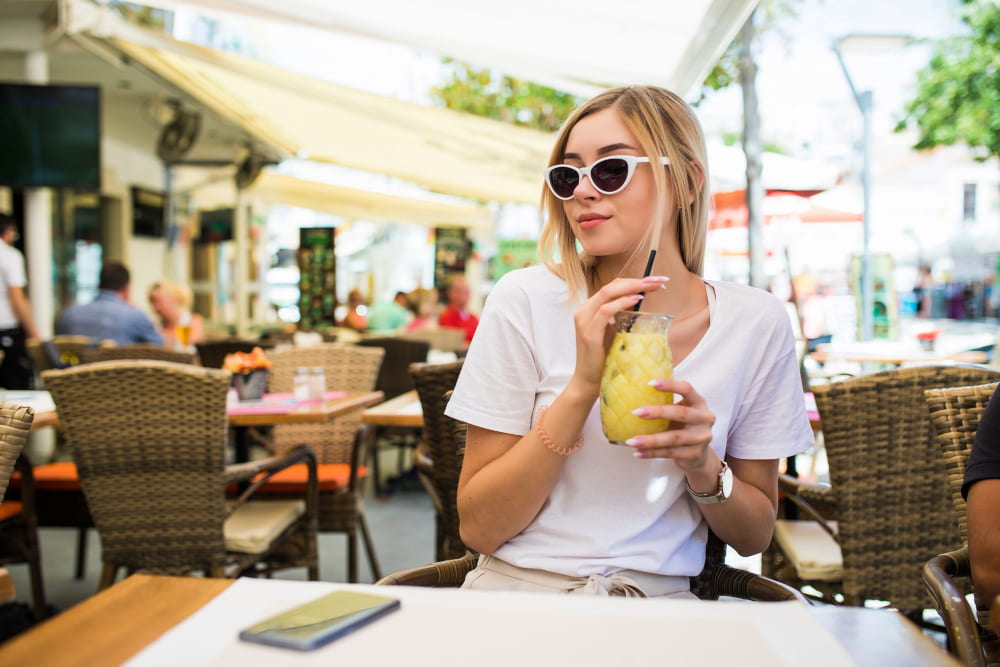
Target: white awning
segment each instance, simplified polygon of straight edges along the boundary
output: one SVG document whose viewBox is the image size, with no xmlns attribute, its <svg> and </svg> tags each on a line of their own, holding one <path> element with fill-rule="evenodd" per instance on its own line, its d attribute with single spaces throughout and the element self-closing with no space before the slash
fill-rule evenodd
<svg viewBox="0 0 1000 667">
<path fill-rule="evenodd" d="M 205 12 L 233 13 L 270 21 L 277 20 L 372 37 L 499 70 L 510 75 L 588 97 L 604 87 L 639 83 L 661 85 L 686 96 L 701 84 L 759 0 L 587 0 L 505 0 L 501 2 L 471 2 L 467 0 L 366 0 L 362 2 L 335 2 L 319 0 L 145 0 L 149 3 L 165 6 L 194 6 Z"/>
</svg>

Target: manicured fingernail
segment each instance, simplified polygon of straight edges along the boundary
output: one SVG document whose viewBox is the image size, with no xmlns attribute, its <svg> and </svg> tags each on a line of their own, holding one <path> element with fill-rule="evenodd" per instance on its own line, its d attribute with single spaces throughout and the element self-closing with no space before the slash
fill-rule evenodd
<svg viewBox="0 0 1000 667">
<path fill-rule="evenodd" d="M 649 409 L 642 407 L 633 410 L 632 413 L 634 416 L 641 417 L 645 417 L 649 415 Z"/>
<path fill-rule="evenodd" d="M 643 281 L 657 283 L 661 283 L 669 281 L 670 279 L 669 277 L 660 275 L 653 276 L 647 276 L 642 279 Z"/>
<path fill-rule="evenodd" d="M 639 446 L 643 443 L 641 438 L 630 438 L 625 441 L 625 444 L 632 447 Z"/>
<path fill-rule="evenodd" d="M 633 453 L 634 457 L 638 459 L 643 459 L 648 457 L 648 453 L 642 450 L 638 450 Z"/>
<path fill-rule="evenodd" d="M 648 381 L 647 385 L 658 389 L 662 388 L 663 383 L 661 379 L 653 379 Z"/>
</svg>

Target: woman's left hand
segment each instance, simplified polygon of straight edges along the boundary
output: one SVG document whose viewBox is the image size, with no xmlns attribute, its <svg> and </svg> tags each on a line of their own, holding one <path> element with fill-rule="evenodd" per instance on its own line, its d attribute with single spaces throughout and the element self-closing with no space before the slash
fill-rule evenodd
<svg viewBox="0 0 1000 667">
<path fill-rule="evenodd" d="M 635 436 L 626 442 L 634 448 L 638 458 L 672 458 L 685 472 L 698 470 L 709 464 L 714 455 L 709 450 L 715 416 L 702 396 L 696 392 L 690 383 L 670 378 L 655 380 L 655 388 L 682 396 L 682 400 L 669 405 L 649 405 L 639 408 L 638 416 L 651 419 L 670 419 L 669 429 L 658 434 Z"/>
</svg>

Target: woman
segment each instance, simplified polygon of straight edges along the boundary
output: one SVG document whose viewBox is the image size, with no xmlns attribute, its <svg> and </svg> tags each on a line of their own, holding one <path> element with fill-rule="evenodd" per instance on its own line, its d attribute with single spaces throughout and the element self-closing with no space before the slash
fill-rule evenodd
<svg viewBox="0 0 1000 667">
<path fill-rule="evenodd" d="M 160 280 L 152 286 L 149 293 L 149 302 L 152 309 L 159 317 L 161 333 L 164 339 L 164 346 L 169 349 L 182 350 L 191 350 L 194 344 L 204 340 L 204 321 L 201 315 L 190 312 L 192 298 L 190 290 L 183 286 L 167 280 Z"/>
<path fill-rule="evenodd" d="M 690 597 L 689 578 L 703 569 L 708 528 L 745 556 L 767 547 L 776 515 L 778 459 L 804 451 L 813 441 L 804 406 L 792 332 L 782 303 L 761 289 L 701 279 L 708 203 L 706 154 L 701 129 L 689 105 L 672 93 L 652 86 L 608 90 L 578 108 L 563 127 L 552 153 L 542 202 L 549 214 L 539 242 L 544 264 L 506 274 L 491 293 L 446 413 L 470 425 L 458 492 L 462 540 L 482 554 L 478 567 L 466 579 L 465 587 Z M 667 432 L 630 438 L 627 447 L 611 445 L 602 433 L 597 400 L 612 314 L 633 308 L 641 299 L 641 310 L 675 316 L 668 335 L 675 366 L 674 378 L 653 380 L 654 387 L 677 395 L 675 405 L 641 407 L 636 413 L 645 418 L 672 420 Z M 650 250 L 657 250 L 650 277 L 641 279 Z"/>
</svg>

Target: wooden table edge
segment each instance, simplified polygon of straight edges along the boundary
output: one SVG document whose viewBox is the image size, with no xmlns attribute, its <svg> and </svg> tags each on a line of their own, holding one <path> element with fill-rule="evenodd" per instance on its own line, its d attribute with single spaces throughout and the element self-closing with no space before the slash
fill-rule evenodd
<svg viewBox="0 0 1000 667">
<path fill-rule="evenodd" d="M 291 411 L 280 415 L 280 419 L 276 419 L 275 414 L 271 413 L 259 414 L 236 414 L 227 416 L 228 424 L 232 427 L 283 424 L 310 423 L 317 423 L 315 411 L 304 410 L 300 412 Z M 332 420 L 345 413 L 358 408 L 364 408 L 381 402 L 385 394 L 379 390 L 369 392 L 360 392 L 355 396 L 332 399 L 328 402 L 335 402 L 339 405 L 337 410 L 326 415 L 326 420 Z"/>
<path fill-rule="evenodd" d="M 424 426 L 423 414 L 402 414 L 397 412 L 401 407 L 405 407 L 420 401 L 415 389 L 368 408 L 361 414 L 361 422 L 369 424 L 384 426 L 399 426 L 419 428 Z"/>
<path fill-rule="evenodd" d="M 39 664 L 39 656 L 45 656 L 45 665 L 118 665 L 129 659 L 203 606 L 232 584 L 233 580 L 136 574 L 83 601 L 0 646 L 0 664 L 9 665 Z M 109 624 L 108 610 L 113 610 L 114 622 Z"/>
</svg>

